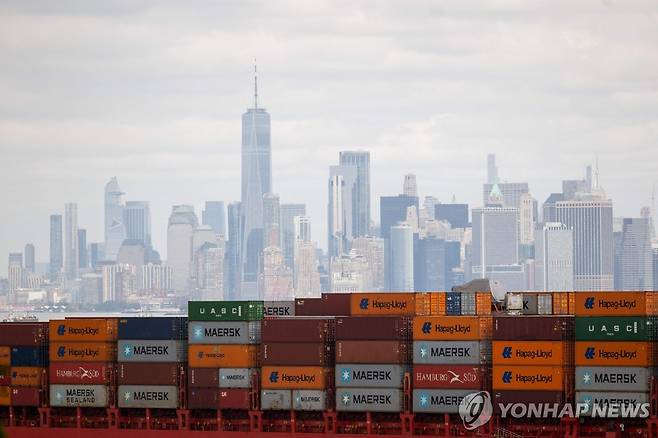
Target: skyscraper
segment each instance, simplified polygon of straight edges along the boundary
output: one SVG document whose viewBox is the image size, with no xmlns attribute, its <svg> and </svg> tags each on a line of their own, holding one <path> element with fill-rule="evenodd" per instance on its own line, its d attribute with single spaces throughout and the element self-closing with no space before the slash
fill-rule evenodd
<svg viewBox="0 0 658 438">
<path fill-rule="evenodd" d="M 247 110 L 242 117 L 242 168 L 241 179 L 242 221 L 241 268 L 242 275 L 240 289 L 242 299 L 259 298 L 258 285 L 258 278 L 260 270 L 260 262 L 263 245 L 263 195 L 272 191 L 271 182 L 271 154 L 270 131 L 270 115 L 262 108 L 258 108 L 257 78 L 255 74 L 254 79 L 254 107 Z"/>
<path fill-rule="evenodd" d="M 390 244 L 391 270 L 390 279 L 391 291 L 404 292 L 410 292 L 414 291 L 414 262 L 413 239 L 413 232 L 411 227 L 405 223 L 401 223 L 390 228 Z"/>
<path fill-rule="evenodd" d="M 355 236 L 355 231 L 354 222 L 355 218 L 354 209 L 356 205 L 358 185 L 358 167 L 353 164 L 342 164 L 337 166 L 330 166 L 330 174 L 328 190 L 329 199 L 328 208 L 328 248 L 330 256 L 336 256 L 340 255 L 349 249 L 349 243 Z"/>
<path fill-rule="evenodd" d="M 484 184 L 483 189 L 483 204 L 486 205 L 489 199 L 489 195 L 493 189 L 494 185 L 497 185 L 499 190 L 502 195 L 503 206 L 513 208 L 519 208 L 521 197 L 524 194 L 529 193 L 529 188 L 528 183 L 522 182 L 524 183 L 508 183 L 488 184 Z"/>
<path fill-rule="evenodd" d="M 77 203 L 65 203 L 65 234 L 64 269 L 68 279 L 74 279 L 77 277 L 79 260 L 78 253 L 78 228 Z"/>
<path fill-rule="evenodd" d="M 498 170 L 496 164 L 496 154 L 487 154 L 487 183 L 492 185 L 498 182 Z"/>
<path fill-rule="evenodd" d="M 442 291 L 446 290 L 446 256 L 445 251 L 446 249 L 445 240 L 432 237 L 422 238 L 414 238 L 414 291 Z"/>
<path fill-rule="evenodd" d="M 77 242 L 78 240 L 78 266 L 80 269 L 84 269 L 88 268 L 89 264 L 88 252 L 87 248 L 86 229 L 78 229 Z"/>
<path fill-rule="evenodd" d="M 398 222 L 406 220 L 408 207 L 414 206 L 418 212 L 418 198 L 404 195 L 400 195 L 396 196 L 384 196 L 380 198 L 380 233 L 382 238 L 388 239 L 390 235 L 390 228 L 398 223 Z"/>
<path fill-rule="evenodd" d="M 205 208 L 202 212 L 202 224 L 211 226 L 215 234 L 220 234 L 226 236 L 225 220 L 224 201 L 205 201 Z"/>
<path fill-rule="evenodd" d="M 622 224 L 621 284 L 622 290 L 636 290 L 641 291 L 652 290 L 653 286 L 653 263 L 651 247 L 649 220 L 645 218 L 624 218 Z"/>
<path fill-rule="evenodd" d="M 284 261 L 285 266 L 292 269 L 294 265 L 295 229 L 294 220 L 295 216 L 306 216 L 306 208 L 305 204 L 281 204 L 280 209 L 281 221 L 280 219 L 281 239 Z"/>
<path fill-rule="evenodd" d="M 151 240 L 151 219 L 149 202 L 145 201 L 126 201 L 124 209 L 124 220 L 126 235 L 125 239 L 137 240 L 141 241 L 146 247 L 150 247 L 152 243 Z"/>
<path fill-rule="evenodd" d="M 51 279 L 55 280 L 61 271 L 63 266 L 63 237 L 62 216 L 58 214 L 54 214 L 50 216 L 50 240 L 49 251 L 50 271 Z"/>
<path fill-rule="evenodd" d="M 198 225 L 197 217 L 192 206 L 188 205 L 175 205 L 169 218 L 167 234 L 167 263 L 172 269 L 172 288 L 178 293 L 184 295 L 189 294 L 191 287 L 191 268 L 193 252 L 192 243 L 192 239 L 194 230 Z"/>
<path fill-rule="evenodd" d="M 443 204 L 437 203 L 435 206 L 434 216 L 437 221 L 444 220 L 449 222 L 452 228 L 465 228 L 469 226 L 469 217 L 468 204 L 457 204 L 453 203 L 449 204 Z"/>
<path fill-rule="evenodd" d="M 263 214 L 264 236 L 263 247 L 265 248 L 273 246 L 276 247 L 280 247 L 280 204 L 279 195 L 272 193 L 266 193 L 263 198 Z"/>
<path fill-rule="evenodd" d="M 339 161 L 340 165 L 353 165 L 357 167 L 357 178 L 355 192 L 353 195 L 352 220 L 352 236 L 355 237 L 369 235 L 370 231 L 370 220 L 371 216 L 370 199 L 370 153 L 366 151 L 342 151 L 339 155 Z"/>
<path fill-rule="evenodd" d="M 560 223 L 550 222 L 537 225 L 534 242 L 535 248 L 535 275 L 534 288 L 538 291 L 573 291 L 573 231 Z"/>
<path fill-rule="evenodd" d="M 24 275 L 23 268 L 23 253 L 10 253 L 8 260 L 8 279 L 9 285 L 10 301 L 14 302 L 13 295 L 18 289 L 23 288 L 23 279 Z"/>
<path fill-rule="evenodd" d="M 116 177 L 112 177 L 105 187 L 104 196 L 104 238 L 105 242 L 104 249 L 104 260 L 115 261 L 117 254 L 122 243 L 126 236 L 126 231 L 124 223 L 124 206 L 122 198 L 123 193 L 121 191 Z"/>
<path fill-rule="evenodd" d="M 417 197 L 418 195 L 416 178 L 416 174 L 406 174 L 404 176 L 403 189 L 402 193 L 406 196 Z"/>
<path fill-rule="evenodd" d="M 25 245 L 24 253 L 25 255 L 25 267 L 26 271 L 34 273 L 36 264 L 35 259 L 35 248 L 33 244 L 29 243 Z"/>
<path fill-rule="evenodd" d="M 237 299 L 238 295 L 241 275 L 241 267 L 240 263 L 241 257 L 241 214 L 240 210 L 241 206 L 241 202 L 234 202 L 229 204 L 227 209 L 228 223 L 228 240 L 226 243 L 226 249 L 225 258 L 226 268 L 224 278 L 225 297 L 228 299 Z"/>
</svg>

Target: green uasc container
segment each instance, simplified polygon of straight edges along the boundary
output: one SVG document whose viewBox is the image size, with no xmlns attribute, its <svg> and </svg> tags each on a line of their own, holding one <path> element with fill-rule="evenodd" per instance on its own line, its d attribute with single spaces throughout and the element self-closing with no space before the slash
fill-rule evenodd
<svg viewBox="0 0 658 438">
<path fill-rule="evenodd" d="M 584 341 L 595 340 L 618 341 L 647 341 L 652 339 L 653 325 L 654 321 L 650 318 L 638 316 L 634 317 L 619 316 L 619 317 L 575 317 L 576 340 Z"/>
<path fill-rule="evenodd" d="M 188 321 L 250 321 L 261 320 L 263 317 L 263 301 L 190 301 L 188 304 Z"/>
</svg>

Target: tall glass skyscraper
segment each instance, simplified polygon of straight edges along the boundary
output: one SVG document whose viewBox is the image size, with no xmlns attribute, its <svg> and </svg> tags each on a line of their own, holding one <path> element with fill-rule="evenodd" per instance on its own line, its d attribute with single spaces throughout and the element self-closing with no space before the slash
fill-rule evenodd
<svg viewBox="0 0 658 438">
<path fill-rule="evenodd" d="M 139 240 L 147 247 L 151 247 L 151 219 L 149 202 L 145 201 L 127 201 L 125 205 L 124 214 L 124 219 L 126 235 L 126 239 Z"/>
<path fill-rule="evenodd" d="M 116 177 L 112 177 L 110 181 L 106 184 L 104 195 L 105 200 L 104 205 L 105 210 L 104 237 L 104 260 L 116 260 L 119 249 L 126 238 L 126 232 L 124 224 L 124 205 L 122 199 L 122 194 Z"/>
<path fill-rule="evenodd" d="M 202 224 L 211 226 L 215 234 L 226 235 L 224 203 L 223 201 L 205 201 L 205 208 L 202 212 Z"/>
<path fill-rule="evenodd" d="M 49 248 L 50 268 L 50 274 L 52 279 L 56 279 L 63 267 L 63 234 L 62 215 L 56 214 L 50 215 L 50 244 Z"/>
<path fill-rule="evenodd" d="M 354 165 L 357 169 L 357 176 L 355 193 L 352 199 L 352 213 L 353 217 L 352 222 L 352 236 L 355 237 L 369 235 L 370 229 L 370 156 L 368 151 L 342 151 L 339 155 L 339 161 L 340 165 Z"/>
</svg>

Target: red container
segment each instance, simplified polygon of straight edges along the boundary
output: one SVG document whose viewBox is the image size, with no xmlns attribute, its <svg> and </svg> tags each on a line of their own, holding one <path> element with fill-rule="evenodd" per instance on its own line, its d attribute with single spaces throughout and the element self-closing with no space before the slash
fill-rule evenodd
<svg viewBox="0 0 658 438">
<path fill-rule="evenodd" d="M 188 386 L 191 388 L 219 388 L 219 368 L 188 368 Z"/>
<path fill-rule="evenodd" d="M 35 346 L 46 345 L 48 342 L 48 322 L 8 322 L 6 323 L 0 323 L 0 345 L 9 346 Z"/>
<path fill-rule="evenodd" d="M 382 364 L 403 364 L 409 362 L 410 357 L 410 346 L 406 342 L 394 341 L 336 341 L 336 350 L 335 357 L 336 363 Z"/>
<path fill-rule="evenodd" d="M 321 298 L 296 298 L 295 301 L 295 316 L 322 316 L 324 312 L 323 306 Z"/>
<path fill-rule="evenodd" d="M 285 318 L 265 319 L 262 323 L 262 331 L 261 336 L 262 342 L 329 342 L 333 340 L 334 326 L 334 320 L 326 318 L 295 318 Z"/>
<path fill-rule="evenodd" d="M 247 389 L 226 389 L 204 388 L 191 388 L 188 393 L 188 409 L 235 409 L 246 410 L 250 409 L 250 391 Z"/>
<path fill-rule="evenodd" d="M 411 338 L 411 319 L 404 317 L 341 317 L 336 319 L 336 339 L 343 340 L 406 340 Z"/>
<path fill-rule="evenodd" d="M 250 404 L 251 398 L 249 389 L 219 389 L 219 409 L 235 409 L 246 410 L 250 409 Z"/>
<path fill-rule="evenodd" d="M 351 302 L 350 298 L 351 294 L 347 293 L 322 293 L 322 305 L 324 313 L 323 314 L 327 316 L 349 316 L 351 313 Z"/>
<path fill-rule="evenodd" d="M 424 389 L 481 389 L 483 382 L 483 369 L 477 366 L 459 365 L 414 365 L 412 374 L 413 388 Z"/>
<path fill-rule="evenodd" d="M 11 406 L 25 406 L 36 407 L 40 406 L 40 396 L 41 392 L 40 388 L 28 387 L 11 387 Z"/>
<path fill-rule="evenodd" d="M 10 366 L 2 365 L 0 365 L 0 386 L 9 386 L 11 383 L 11 379 Z"/>
<path fill-rule="evenodd" d="M 124 362 L 118 364 L 118 385 L 163 385 L 174 386 L 178 385 L 180 372 L 180 364 L 176 363 L 136 363 Z"/>
<path fill-rule="evenodd" d="M 326 343 L 277 343 L 273 342 L 271 343 L 262 343 L 260 346 L 260 357 L 262 365 L 279 365 L 302 366 L 333 366 L 333 344 Z"/>
<path fill-rule="evenodd" d="M 574 329 L 574 316 L 569 316 L 519 315 L 521 316 L 497 316 L 493 318 L 493 340 L 531 340 L 535 341 L 546 340 L 566 340 L 573 339 Z"/>
<path fill-rule="evenodd" d="M 188 392 L 188 409 L 217 409 L 219 404 L 219 390 L 215 388 L 190 388 Z"/>
<path fill-rule="evenodd" d="M 49 381 L 53 384 L 85 384 L 96 385 L 109 383 L 110 365 L 103 363 L 51 363 L 49 370 Z"/>
<path fill-rule="evenodd" d="M 535 405 L 545 403 L 552 405 L 557 403 L 559 406 L 558 411 L 559 413 L 564 401 L 563 393 L 560 391 L 496 391 L 492 393 L 492 402 L 494 413 L 499 414 L 501 413 L 501 404 L 503 405 L 519 403 L 526 405 L 526 406 L 532 403 Z"/>
</svg>

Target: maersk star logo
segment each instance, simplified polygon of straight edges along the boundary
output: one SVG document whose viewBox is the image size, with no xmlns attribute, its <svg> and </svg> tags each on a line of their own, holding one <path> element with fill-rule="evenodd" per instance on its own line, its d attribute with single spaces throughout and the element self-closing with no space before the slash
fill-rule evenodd
<svg viewBox="0 0 658 438">
<path fill-rule="evenodd" d="M 126 356 L 130 356 L 132 353 L 132 346 L 128 345 L 126 345 L 124 349 L 124 355 Z"/>
<path fill-rule="evenodd" d="M 124 398 L 126 401 L 130 400 L 131 396 L 130 394 L 132 393 L 129 392 L 125 392 L 124 397 Z"/>
<path fill-rule="evenodd" d="M 349 393 L 345 393 L 342 398 L 342 403 L 345 405 L 349 405 L 351 400 L 351 394 Z"/>
<path fill-rule="evenodd" d="M 583 378 L 583 383 L 587 385 L 591 384 L 591 375 L 589 372 L 585 372 L 583 375 L 582 380 Z"/>
<path fill-rule="evenodd" d="M 420 406 L 427 406 L 429 400 L 427 394 L 421 392 L 419 402 L 420 402 Z"/>
<path fill-rule="evenodd" d="M 62 398 L 62 396 L 61 392 L 57 392 L 56 394 L 56 398 L 59 400 L 63 399 Z"/>
<path fill-rule="evenodd" d="M 197 326 L 194 330 L 194 337 L 197 338 L 202 338 L 203 336 L 203 331 L 201 327 Z"/>
<path fill-rule="evenodd" d="M 421 345 L 420 348 L 420 354 L 421 358 L 425 358 L 426 357 L 428 353 L 427 348 L 425 345 Z"/>
<path fill-rule="evenodd" d="M 341 372 L 341 379 L 343 382 L 347 382 L 351 380 L 351 369 L 344 368 Z"/>
<path fill-rule="evenodd" d="M 592 398 L 589 396 L 582 399 L 582 403 L 584 404 L 584 412 L 588 412 L 592 403 Z"/>
</svg>

